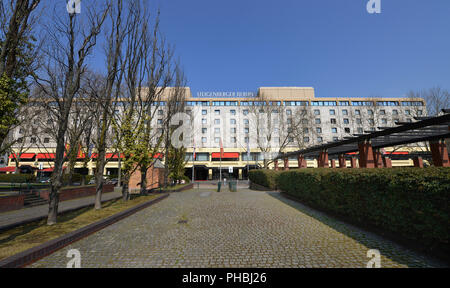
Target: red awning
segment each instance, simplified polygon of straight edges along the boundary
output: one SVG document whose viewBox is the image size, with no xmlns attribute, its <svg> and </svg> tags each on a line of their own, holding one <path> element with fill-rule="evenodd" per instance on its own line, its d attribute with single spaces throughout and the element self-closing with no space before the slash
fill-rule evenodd
<svg viewBox="0 0 450 288">
<path fill-rule="evenodd" d="M 16 169 L 16 167 L 2 167 L 1 169 L 0 167 L 0 172 L 14 172 Z"/>
<path fill-rule="evenodd" d="M 35 158 L 33 157 L 37 154 L 33 153 L 24 153 L 22 154 L 21 154 L 19 158 L 22 159 L 30 159 Z M 12 154 L 8 157 L 11 159 L 16 158 L 16 154 Z"/>
<path fill-rule="evenodd" d="M 38 171 L 42 172 L 53 172 L 54 168 L 55 167 L 49 167 L 51 168 L 46 168 Z M 64 170 L 68 167 L 63 167 L 63 171 Z"/>
<path fill-rule="evenodd" d="M 385 152 L 385 154 L 394 155 L 407 155 L 410 153 L 406 151 L 399 151 L 397 152 Z"/>
<path fill-rule="evenodd" d="M 38 153 L 37 155 L 37 159 L 40 160 L 45 159 L 43 160 L 55 159 L 55 154 L 53 153 Z"/>
<path fill-rule="evenodd" d="M 118 156 L 119 153 L 106 153 L 106 158 L 109 159 L 117 159 L 119 158 L 119 154 Z M 123 159 L 124 157 L 124 155 L 122 154 L 120 154 L 120 158 Z"/>
<path fill-rule="evenodd" d="M 224 154 L 223 152 L 222 159 L 227 158 L 227 159 L 234 158 L 239 158 L 239 153 L 237 152 L 225 152 Z M 216 153 L 212 153 L 212 158 L 220 158 L 220 152 L 214 152 Z"/>
<path fill-rule="evenodd" d="M 157 153 L 152 157 L 155 158 L 159 158 L 159 159 L 163 158 L 163 154 L 161 153 Z"/>
</svg>

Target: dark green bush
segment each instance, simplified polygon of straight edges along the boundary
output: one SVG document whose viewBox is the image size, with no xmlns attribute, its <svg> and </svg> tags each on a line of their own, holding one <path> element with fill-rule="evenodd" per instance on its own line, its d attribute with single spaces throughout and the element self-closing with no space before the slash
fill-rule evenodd
<svg viewBox="0 0 450 288">
<path fill-rule="evenodd" d="M 304 169 L 279 172 L 276 178 L 277 188 L 299 199 L 304 202 L 350 218 L 360 223 L 373 225 L 414 240 L 429 246 L 432 248 L 437 245 L 449 251 L 449 234 L 450 220 L 449 213 L 450 169 L 431 167 L 426 169 L 414 168 L 374 169 Z"/>
<path fill-rule="evenodd" d="M 276 178 L 277 176 L 280 172 L 272 170 L 262 169 L 256 169 L 258 170 L 253 170 L 249 171 L 249 177 L 250 181 L 254 183 L 271 189 L 276 190 Z"/>
<path fill-rule="evenodd" d="M 35 176 L 32 174 L 0 174 L 0 183 L 21 183 L 34 182 L 35 180 Z"/>
</svg>

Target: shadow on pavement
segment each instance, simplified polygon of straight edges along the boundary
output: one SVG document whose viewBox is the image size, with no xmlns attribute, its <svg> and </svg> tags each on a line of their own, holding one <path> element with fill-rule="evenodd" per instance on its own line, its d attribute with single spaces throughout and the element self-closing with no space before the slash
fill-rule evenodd
<svg viewBox="0 0 450 288">
<path fill-rule="evenodd" d="M 365 246 L 369 249 L 378 249 L 382 255 L 398 263 L 411 267 L 433 267 L 448 266 L 442 262 L 431 257 L 404 247 L 375 233 L 345 222 L 323 212 L 316 210 L 301 203 L 285 197 L 280 192 L 265 192 L 269 195 L 297 210 L 317 220 L 335 230 L 351 238 Z M 421 261 L 417 261 L 418 257 Z"/>
</svg>

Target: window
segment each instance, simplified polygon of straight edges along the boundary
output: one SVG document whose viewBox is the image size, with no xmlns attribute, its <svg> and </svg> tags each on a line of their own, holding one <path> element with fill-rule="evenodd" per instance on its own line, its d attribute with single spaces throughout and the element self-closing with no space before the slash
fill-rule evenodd
<svg viewBox="0 0 450 288">
<path fill-rule="evenodd" d="M 205 118 L 202 119 L 202 124 L 207 124 L 207 119 Z"/>
<path fill-rule="evenodd" d="M 207 110 L 202 110 L 202 115 L 207 115 Z"/>
<path fill-rule="evenodd" d="M 395 109 L 392 111 L 393 115 L 398 115 L 398 110 Z"/>
<path fill-rule="evenodd" d="M 235 137 L 231 137 L 230 141 L 231 139 L 231 143 L 236 143 L 237 142 L 237 138 Z"/>
<path fill-rule="evenodd" d="M 360 115 L 360 110 L 355 110 L 355 115 Z"/>
<path fill-rule="evenodd" d="M 230 110 L 231 115 L 236 115 L 236 110 Z"/>
<path fill-rule="evenodd" d="M 308 122 L 308 119 L 302 119 L 302 124 L 308 124 L 309 120 Z"/>
<path fill-rule="evenodd" d="M 231 128 L 230 131 L 232 134 L 236 134 L 236 128 Z"/>
<path fill-rule="evenodd" d="M 249 124 L 249 120 L 248 119 L 244 119 L 244 124 Z"/>
<path fill-rule="evenodd" d="M 202 128 L 202 134 L 206 134 L 207 132 L 207 128 Z"/>
<path fill-rule="evenodd" d="M 405 115 L 410 115 L 411 114 L 410 110 L 405 110 Z"/>
<path fill-rule="evenodd" d="M 304 134 L 309 133 L 309 128 L 303 128 L 303 133 L 306 133 Z"/>
<path fill-rule="evenodd" d="M 317 127 L 316 130 L 317 133 L 322 133 L 322 129 L 319 127 Z"/>
<path fill-rule="evenodd" d="M 386 111 L 384 110 L 380 110 L 380 115 L 385 115 L 386 113 Z"/>
<path fill-rule="evenodd" d="M 215 128 L 214 133 L 216 134 L 220 134 L 220 128 Z"/>
<path fill-rule="evenodd" d="M 21 127 L 19 130 L 19 134 L 23 134 L 23 129 Z"/>
<path fill-rule="evenodd" d="M 50 142 L 50 138 L 44 138 L 44 143 L 49 143 Z"/>
<path fill-rule="evenodd" d="M 335 110 L 334 109 L 330 109 L 329 111 L 330 115 L 335 115 Z"/>
<path fill-rule="evenodd" d="M 382 124 L 387 124 L 387 119 L 385 118 L 382 119 Z"/>
<path fill-rule="evenodd" d="M 34 143 L 32 144 L 36 143 L 36 139 L 37 138 L 33 137 L 30 139 L 30 143 Z"/>
<path fill-rule="evenodd" d="M 372 125 L 374 124 L 374 119 L 368 119 L 368 123 Z"/>
<path fill-rule="evenodd" d="M 163 120 L 162 119 L 158 119 L 157 122 L 159 124 L 163 124 Z"/>
<path fill-rule="evenodd" d="M 292 124 L 292 118 L 288 118 L 287 120 L 287 124 Z"/>
<path fill-rule="evenodd" d="M 230 119 L 230 123 L 231 125 L 235 125 L 236 123 L 236 119 Z"/>
<path fill-rule="evenodd" d="M 206 137 L 202 137 L 202 143 L 206 143 L 207 142 L 207 138 Z"/>
<path fill-rule="evenodd" d="M 315 121 L 316 124 L 321 124 L 321 119 L 320 118 L 316 118 Z"/>
<path fill-rule="evenodd" d="M 412 119 L 409 118 L 405 120 L 408 122 L 409 123 L 413 122 L 412 121 Z"/>
<path fill-rule="evenodd" d="M 292 137 L 288 137 L 288 141 L 289 143 L 293 143 L 294 142 L 294 138 Z"/>
<path fill-rule="evenodd" d="M 345 110 L 342 110 L 343 115 L 348 115 L 348 110 L 344 109 Z"/>
<path fill-rule="evenodd" d="M 310 141 L 309 137 L 304 137 L 303 140 L 303 142 L 308 143 Z"/>
<path fill-rule="evenodd" d="M 349 124 L 349 119 L 348 118 L 344 118 L 343 121 L 344 124 Z"/>
<path fill-rule="evenodd" d="M 249 143 L 249 137 L 245 137 L 244 139 L 245 143 Z"/>
<path fill-rule="evenodd" d="M 357 124 L 362 124 L 362 122 L 361 118 L 357 118 L 356 121 Z"/>
<path fill-rule="evenodd" d="M 288 109 L 286 111 L 287 116 L 288 115 L 292 115 L 292 110 Z"/>
<path fill-rule="evenodd" d="M 374 114 L 373 110 L 369 109 L 368 111 L 368 115 L 373 115 Z"/>
<path fill-rule="evenodd" d="M 214 140 L 215 143 L 219 143 L 220 141 L 220 137 L 215 137 Z"/>
<path fill-rule="evenodd" d="M 47 125 L 51 125 L 52 124 L 52 120 L 50 119 L 47 120 Z"/>
<path fill-rule="evenodd" d="M 350 133 L 350 128 L 346 127 L 348 128 L 344 128 L 345 133 Z"/>
<path fill-rule="evenodd" d="M 158 110 L 158 115 L 163 115 L 163 110 Z"/>
<path fill-rule="evenodd" d="M 363 134 L 363 128 L 360 127 L 358 128 L 357 129 L 358 134 Z"/>
<path fill-rule="evenodd" d="M 19 137 L 17 140 L 18 143 L 23 143 L 23 137 Z"/>
<path fill-rule="evenodd" d="M 335 118 L 331 118 L 330 122 L 331 120 L 331 124 L 336 124 L 336 119 Z"/>
<path fill-rule="evenodd" d="M 314 111 L 314 115 L 320 115 L 320 110 L 316 109 Z"/>
<path fill-rule="evenodd" d="M 249 114 L 249 110 L 248 109 L 244 109 L 246 110 L 243 110 L 243 115 L 248 115 Z"/>
<path fill-rule="evenodd" d="M 337 133 L 337 128 L 331 128 L 332 133 Z"/>
<path fill-rule="evenodd" d="M 333 141 L 338 141 L 339 140 L 338 137 L 333 137 Z"/>
<path fill-rule="evenodd" d="M 220 124 L 220 119 L 215 119 L 214 122 L 217 126 L 218 125 Z"/>
<path fill-rule="evenodd" d="M 249 128 L 244 128 L 244 133 L 248 134 L 249 132 Z"/>
<path fill-rule="evenodd" d="M 215 110 L 215 115 L 220 115 L 220 110 Z"/>
<path fill-rule="evenodd" d="M 322 137 L 318 137 L 317 140 L 319 143 L 323 142 L 323 138 Z"/>
<path fill-rule="evenodd" d="M 422 110 L 418 110 L 417 113 L 419 116 L 423 115 L 423 111 Z"/>
</svg>

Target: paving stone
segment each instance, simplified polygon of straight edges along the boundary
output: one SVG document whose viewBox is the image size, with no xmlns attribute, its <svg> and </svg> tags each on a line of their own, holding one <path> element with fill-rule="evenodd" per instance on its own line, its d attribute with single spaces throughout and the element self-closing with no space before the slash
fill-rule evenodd
<svg viewBox="0 0 450 288">
<path fill-rule="evenodd" d="M 366 257 L 368 249 L 378 249 L 381 254 L 381 267 L 433 267 L 442 265 L 432 259 L 415 253 L 381 237 L 329 217 L 317 211 L 285 198 L 276 192 L 263 192 L 241 189 L 237 192 L 216 192 L 210 189 L 194 189 L 178 193 L 172 193 L 170 197 L 58 251 L 34 263 L 29 267 L 65 267 L 69 259 L 65 257 L 69 249 L 80 249 L 82 267 L 365 267 L 370 259 Z M 188 220 L 183 224 L 178 224 L 178 220 Z"/>
</svg>

